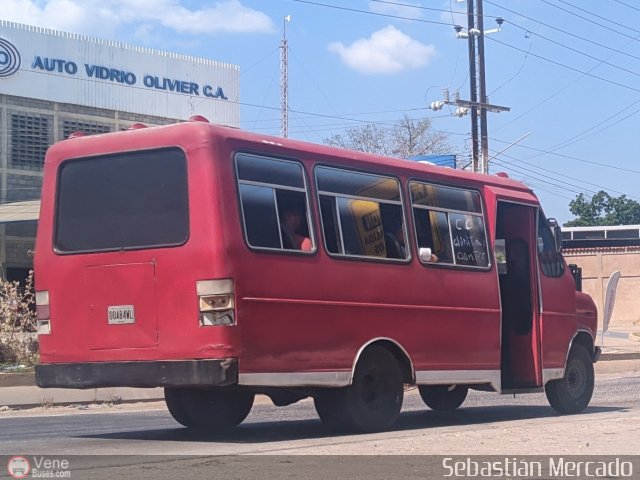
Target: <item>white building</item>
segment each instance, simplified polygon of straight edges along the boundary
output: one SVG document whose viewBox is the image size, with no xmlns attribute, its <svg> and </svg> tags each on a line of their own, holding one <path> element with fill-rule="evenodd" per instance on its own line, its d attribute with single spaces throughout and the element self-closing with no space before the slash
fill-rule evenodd
<svg viewBox="0 0 640 480">
<path fill-rule="evenodd" d="M 43 161 L 46 150 L 52 144 L 79 130 L 92 134 L 121 130 L 139 122 L 149 125 L 164 124 L 187 119 L 193 115 L 204 115 L 210 122 L 239 127 L 239 67 L 222 62 L 139 47 L 41 28 L 0 21 L 0 203 L 38 200 L 40 193 Z M 35 221 L 0 223 L 0 262 L 8 279 L 23 277 L 32 264 L 30 253 L 34 245 Z M 24 208 L 33 210 L 34 205 L 28 202 Z"/>
</svg>

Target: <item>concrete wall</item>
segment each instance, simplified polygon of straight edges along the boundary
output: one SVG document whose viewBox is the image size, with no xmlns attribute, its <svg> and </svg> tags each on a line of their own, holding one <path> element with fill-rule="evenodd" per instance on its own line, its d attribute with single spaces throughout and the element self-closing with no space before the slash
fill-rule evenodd
<svg viewBox="0 0 640 480">
<path fill-rule="evenodd" d="M 568 250 L 563 253 L 568 264 L 574 263 L 582 268 L 583 280 L 583 291 L 592 296 L 598 308 L 600 322 L 604 309 L 604 300 L 606 285 L 611 274 L 618 270 L 622 273 L 618 284 L 617 295 L 611 321 L 610 326 L 640 326 L 640 247 L 621 247 L 618 248 L 584 249 Z"/>
</svg>

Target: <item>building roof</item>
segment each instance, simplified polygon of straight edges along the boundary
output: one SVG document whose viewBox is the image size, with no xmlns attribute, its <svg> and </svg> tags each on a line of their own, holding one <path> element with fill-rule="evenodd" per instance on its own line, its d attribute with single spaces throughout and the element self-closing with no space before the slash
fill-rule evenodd
<svg viewBox="0 0 640 480">
<path fill-rule="evenodd" d="M 563 254 L 568 256 L 575 255 L 582 255 L 602 253 L 640 253 L 640 245 L 620 246 L 612 246 L 602 245 L 600 246 L 589 247 L 567 248 L 563 248 Z"/>
</svg>

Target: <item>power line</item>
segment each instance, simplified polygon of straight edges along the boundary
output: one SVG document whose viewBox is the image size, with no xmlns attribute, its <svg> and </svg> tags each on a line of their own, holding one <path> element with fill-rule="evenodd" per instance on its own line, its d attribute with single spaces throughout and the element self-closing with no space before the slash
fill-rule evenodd
<svg viewBox="0 0 640 480">
<path fill-rule="evenodd" d="M 515 166 L 513 165 L 511 166 L 518 169 L 529 173 L 530 174 L 535 175 L 541 179 L 548 179 L 547 182 L 561 188 L 572 187 L 575 191 L 580 192 L 586 192 L 597 193 L 597 190 L 593 190 L 589 188 L 559 179 L 555 177 L 550 176 L 533 169 L 520 165 Z M 511 156 L 502 154 L 505 157 L 514 160 L 518 160 Z M 582 182 L 580 179 L 578 182 Z M 503 164 L 505 163 L 503 160 Z"/>
<path fill-rule="evenodd" d="M 517 116 L 505 124 L 494 130 L 498 131 L 522 118 L 541 106 L 551 100 L 570 87 L 576 83 L 582 78 L 588 74 L 586 73 L 576 78 L 576 79 L 540 101 L 536 102 L 534 106 L 528 110 Z M 598 62 L 587 71 L 589 73 L 593 71 L 600 66 L 600 62 Z M 625 47 L 629 45 L 633 40 L 631 40 L 625 44 Z M 614 54 L 613 53 L 607 58 L 612 58 Z M 621 111 L 613 115 L 615 116 L 622 112 Z"/>
<path fill-rule="evenodd" d="M 528 55 L 531 51 L 533 43 L 530 38 L 529 47 L 527 53 L 525 53 L 522 63 L 520 67 L 512 76 L 490 92 L 488 96 L 490 97 L 498 91 L 510 83 L 522 73 L 527 63 Z"/>
<path fill-rule="evenodd" d="M 582 136 L 602 125 L 632 107 L 640 103 L 640 99 L 639 99 L 620 110 L 606 119 L 594 125 L 588 129 L 558 144 L 552 148 L 553 151 L 566 147 L 584 140 L 592 136 L 593 135 Z M 639 113 L 640 109 L 638 109 L 619 119 L 594 133 L 599 133 L 604 131 Z"/>
<path fill-rule="evenodd" d="M 497 162 L 502 168 L 511 173 L 510 177 L 514 177 L 516 178 L 522 176 L 520 181 L 530 186 L 535 187 L 535 191 L 544 191 L 568 200 L 574 200 L 571 197 L 561 194 L 556 191 L 548 189 L 552 187 L 565 193 L 569 190 L 564 186 L 560 187 L 540 179 L 529 176 L 526 172 L 517 170 L 519 169 L 515 168 L 510 164 L 503 162 Z M 573 193 L 581 193 L 570 190 Z"/>
<path fill-rule="evenodd" d="M 520 172 L 525 172 L 530 175 L 533 175 L 537 180 L 564 190 L 569 190 L 575 193 L 591 192 L 595 194 L 598 192 L 571 183 L 562 181 L 547 175 L 542 174 L 530 169 L 521 166 L 517 166 L 501 161 L 497 161 L 501 165 L 507 167 L 507 166 Z M 513 157 L 505 155 L 508 159 Z M 573 188 L 566 188 L 571 187 Z"/>
<path fill-rule="evenodd" d="M 493 2 L 489 0 L 483 0 L 487 3 L 496 7 L 543 26 L 572 37 L 613 52 L 635 59 L 640 60 L 640 56 L 637 56 L 612 47 L 608 45 L 597 42 L 588 38 L 561 28 L 541 21 Z M 520 28 L 524 28 L 518 26 L 513 22 L 509 20 L 504 21 Z M 532 32 L 528 29 L 525 30 L 539 37 L 539 34 Z M 638 41 L 638 37 L 632 37 L 632 41 Z"/>
<path fill-rule="evenodd" d="M 404 20 L 408 20 L 415 21 L 423 23 L 441 25 L 447 26 L 451 26 L 451 24 L 444 22 L 407 17 L 396 15 L 386 14 L 357 9 L 334 5 L 317 2 L 306 0 L 291 0 L 295 2 L 307 4 L 340 10 L 346 11 L 390 18 L 394 18 Z"/>
<path fill-rule="evenodd" d="M 309 73 L 303 63 L 301 58 L 297 56 L 296 51 L 289 46 L 289 49 L 295 59 L 301 67 L 304 72 L 323 98 L 327 104 L 336 115 L 338 113 L 334 106 L 331 102 L 329 98 L 316 81 L 315 77 Z"/>
<path fill-rule="evenodd" d="M 596 75 L 548 58 L 529 52 L 517 47 L 498 40 L 492 37 L 485 37 L 498 43 L 526 54 L 526 53 L 537 58 L 548 62 L 591 77 L 624 88 L 635 91 L 640 92 L 640 89 L 624 84 Z M 292 0 L 296 2 L 308 4 L 358 13 L 387 17 L 426 23 L 450 26 L 449 23 L 433 21 L 402 16 L 379 13 L 333 5 L 307 0 Z M 624 70 L 639 76 L 640 74 L 625 69 L 616 65 L 607 62 L 610 65 Z M 575 52 L 588 56 L 587 54 L 576 49 Z M 601 62 L 606 62 L 596 57 L 590 57 Z M 624 35 L 634 40 L 638 38 Z M 487 0 L 487 3 L 491 3 L 499 7 L 499 6 Z M 542 1 L 546 3 L 546 0 L 539 0 Z M 407 5 L 405 4 L 397 4 L 400 5 Z M 610 28 L 605 26 L 604 28 Z"/>
<path fill-rule="evenodd" d="M 370 0 L 371 2 L 376 3 L 412 8 L 417 10 L 421 10 L 432 11 L 442 13 L 450 13 L 453 9 L 445 9 L 430 7 L 426 7 L 419 5 L 410 4 L 398 2 L 383 0 Z M 492 18 L 498 18 L 496 17 L 489 17 Z"/>
<path fill-rule="evenodd" d="M 562 11 L 576 17 L 584 20 L 588 22 L 601 27 L 615 33 L 628 38 L 635 38 L 625 33 L 607 26 L 583 16 L 562 7 L 554 4 L 546 0 L 539 0 L 539 1 Z M 624 27 L 630 30 L 635 32 L 640 33 L 640 31 L 634 29 L 629 27 Z"/>
<path fill-rule="evenodd" d="M 526 54 L 527 53 L 534 57 L 548 62 L 553 64 L 611 84 L 616 85 L 629 90 L 640 92 L 640 89 L 605 78 L 579 69 L 534 53 L 526 51 L 520 48 L 498 40 L 492 37 L 485 37 L 498 43 Z M 374 12 L 315 2 L 308 0 L 292 0 L 296 2 L 308 4 L 352 12 L 400 19 L 440 25 L 450 26 L 449 23 L 425 20 L 395 15 L 385 14 Z M 588 54 L 575 50 L 578 53 L 588 56 Z M 610 65 L 626 70 L 622 67 L 619 67 L 611 63 Z M 590 57 L 599 61 L 603 61 L 595 57 Z M 639 76 L 640 74 L 629 71 L 629 72 Z M 626 35 L 635 40 L 637 38 Z"/>
<path fill-rule="evenodd" d="M 636 33 L 640 33 L 640 30 L 628 26 L 598 14 L 592 12 L 583 8 L 577 6 L 565 0 L 555 0 L 561 3 L 567 5 L 579 11 L 586 13 L 595 17 L 606 21 L 610 23 L 627 29 Z M 545 3 L 549 3 L 546 0 Z"/>
<path fill-rule="evenodd" d="M 616 166 L 598 162 L 559 153 L 542 149 L 524 145 L 516 145 L 517 148 L 522 148 L 567 159 L 586 163 L 630 173 L 640 174 L 640 171 Z M 509 143 L 502 140 L 495 140 L 502 143 Z"/>
<path fill-rule="evenodd" d="M 591 73 L 548 58 L 529 51 L 529 55 L 555 65 L 602 81 L 614 85 L 636 92 L 640 92 L 640 89 L 605 78 Z M 507 47 L 523 53 L 527 53 L 525 50 L 510 44 L 500 41 L 493 37 L 486 37 L 487 39 Z"/>
<path fill-rule="evenodd" d="M 629 8 L 640 12 L 640 8 L 635 7 L 624 2 L 620 0 L 613 0 L 616 2 L 625 6 Z"/>
<path fill-rule="evenodd" d="M 539 165 L 535 165 L 536 172 L 540 170 L 553 174 L 557 175 L 561 175 L 562 177 L 577 181 L 597 188 L 611 192 L 617 193 L 621 195 L 626 195 L 632 198 L 636 198 L 640 201 L 640 197 L 636 197 L 617 190 L 612 188 L 589 182 L 579 178 L 573 177 L 569 175 L 545 168 Z M 520 159 L 514 157 L 506 154 L 502 154 L 498 156 L 503 156 L 522 164 L 529 164 L 527 161 Z M 524 169 L 526 167 L 520 167 Z M 552 178 L 551 176 L 546 178 Z"/>
<path fill-rule="evenodd" d="M 599 58 L 575 48 L 545 36 L 536 32 L 534 32 L 511 21 L 509 23 L 517 28 L 536 36 L 540 38 L 556 45 L 594 60 L 598 60 L 599 64 L 604 64 L 639 77 L 640 73 L 628 69 Z"/>
</svg>

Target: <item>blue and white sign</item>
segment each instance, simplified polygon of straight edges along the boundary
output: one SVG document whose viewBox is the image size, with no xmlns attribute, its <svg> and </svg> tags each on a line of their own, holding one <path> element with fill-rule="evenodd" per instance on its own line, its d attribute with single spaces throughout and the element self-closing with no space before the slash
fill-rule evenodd
<svg viewBox="0 0 640 480">
<path fill-rule="evenodd" d="M 18 51 L 16 47 L 8 41 L 0 37 L 0 77 L 7 77 L 17 72 L 21 64 L 21 59 Z"/>
<path fill-rule="evenodd" d="M 161 117 L 185 119 L 195 114 L 203 115 L 212 122 L 239 127 L 239 66 L 211 60 L 138 47 L 35 27 L 0 21 L 0 92 L 11 95 Z"/>
<path fill-rule="evenodd" d="M 424 155 L 416 156 L 408 158 L 408 160 L 430 163 L 437 166 L 443 166 L 452 168 L 456 168 L 456 154 L 435 154 L 433 155 Z"/>
</svg>

